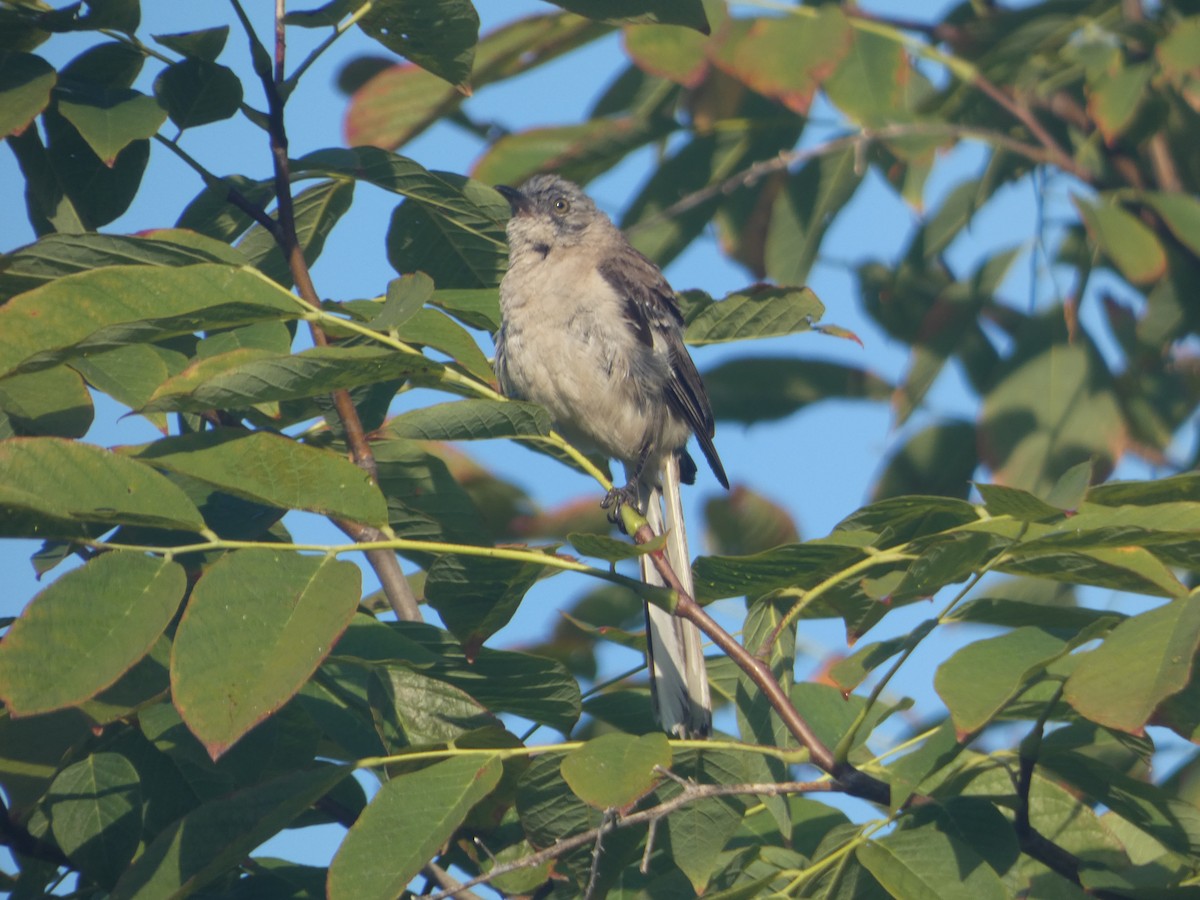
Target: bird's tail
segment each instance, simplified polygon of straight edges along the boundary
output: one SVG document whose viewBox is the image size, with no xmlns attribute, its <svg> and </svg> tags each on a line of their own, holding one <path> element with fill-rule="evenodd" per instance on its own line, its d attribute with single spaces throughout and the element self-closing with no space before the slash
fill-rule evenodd
<svg viewBox="0 0 1200 900">
<path fill-rule="evenodd" d="M 707 736 L 711 730 L 711 700 L 700 634 L 696 626 L 656 606 L 646 604 L 647 650 L 652 698 L 656 715 L 664 730 L 675 737 L 690 738 Z M 670 453 L 661 468 L 661 488 L 643 481 L 639 483 L 639 505 L 644 509 L 648 523 L 656 535 L 667 531 L 666 557 L 687 592 L 694 595 L 690 558 L 680 496 L 680 474 L 678 458 Z M 647 583 L 662 586 L 664 582 L 648 555 L 640 558 L 642 580 Z"/>
</svg>

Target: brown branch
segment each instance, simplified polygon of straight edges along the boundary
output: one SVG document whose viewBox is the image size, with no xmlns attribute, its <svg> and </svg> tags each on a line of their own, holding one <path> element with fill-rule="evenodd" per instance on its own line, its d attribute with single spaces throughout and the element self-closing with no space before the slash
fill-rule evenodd
<svg viewBox="0 0 1200 900">
<path fill-rule="evenodd" d="M 284 24 L 285 0 L 276 0 L 274 67 L 261 62 L 262 49 L 238 0 L 232 0 L 236 12 L 250 39 L 252 56 L 256 59 L 255 70 L 262 84 L 268 105 L 268 132 L 272 156 L 277 209 L 276 228 L 266 226 L 275 238 L 289 267 L 298 295 L 314 309 L 320 309 L 320 299 L 315 287 L 297 235 L 288 154 L 288 138 L 284 122 L 286 41 Z M 395 554 L 385 550 L 370 550 L 365 555 L 377 576 L 392 608 L 400 620 L 421 621 L 420 611 Z M 334 408 L 343 427 L 352 461 L 376 483 L 378 478 L 376 461 L 367 441 L 361 418 L 347 389 L 339 389 L 330 393 Z M 357 542 L 372 542 L 386 539 L 386 534 L 374 527 L 335 518 L 333 523 Z M 308 323 L 315 347 L 329 346 L 328 337 L 319 325 Z M 261 222 L 261 218 L 253 212 L 253 204 L 237 205 Z"/>
<path fill-rule="evenodd" d="M 649 809 L 626 814 L 614 811 L 597 827 L 557 841 L 550 847 L 513 861 L 495 866 L 487 872 L 465 882 L 457 888 L 432 895 L 428 900 L 442 900 L 516 870 L 537 866 L 588 845 L 594 845 L 601 830 L 608 832 L 654 822 L 691 803 L 713 797 L 740 795 L 778 795 L 798 793 L 830 792 L 838 789 L 830 780 L 808 782 L 755 783 L 741 784 L 697 784 L 685 781 L 682 792 Z"/>
<path fill-rule="evenodd" d="M 764 695 L 790 732 L 809 752 L 812 763 L 834 778 L 846 793 L 886 805 L 890 797 L 890 788 L 886 783 L 860 772 L 848 763 L 839 763 L 832 752 L 821 740 L 793 704 L 767 664 L 753 655 L 717 623 L 684 588 L 662 550 L 656 550 L 649 554 L 655 567 L 678 597 L 674 614 L 693 623 L 745 672 Z M 634 541 L 642 545 L 655 537 L 647 524 L 634 534 Z"/>
</svg>

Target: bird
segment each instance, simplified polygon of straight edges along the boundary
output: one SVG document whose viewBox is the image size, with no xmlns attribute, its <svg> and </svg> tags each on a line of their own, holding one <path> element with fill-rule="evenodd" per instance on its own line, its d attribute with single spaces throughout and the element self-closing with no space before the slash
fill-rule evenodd
<svg viewBox="0 0 1200 900">
<path fill-rule="evenodd" d="M 728 490 L 729 481 L 714 444 L 715 420 L 704 384 L 683 342 L 684 320 L 678 299 L 658 266 L 632 246 L 622 232 L 578 185 L 555 174 L 538 174 L 517 187 L 497 186 L 512 210 L 506 228 L 509 250 L 508 268 L 499 285 L 501 324 L 495 338 L 495 369 L 502 392 L 508 397 L 538 403 L 548 410 L 558 430 L 577 447 L 599 451 L 623 464 L 627 483 L 610 491 L 601 504 L 618 512 L 622 503 L 634 503 L 657 535 L 667 533 L 666 557 L 687 591 L 694 594 L 679 485 L 694 483 L 698 468 L 685 447 L 693 435 L 718 482 Z M 653 708 L 664 731 L 676 737 L 705 737 L 711 732 L 711 700 L 699 629 L 658 606 L 646 604 L 647 650 Z M 648 556 L 640 557 L 642 580 L 663 587 L 663 580 Z"/>
</svg>

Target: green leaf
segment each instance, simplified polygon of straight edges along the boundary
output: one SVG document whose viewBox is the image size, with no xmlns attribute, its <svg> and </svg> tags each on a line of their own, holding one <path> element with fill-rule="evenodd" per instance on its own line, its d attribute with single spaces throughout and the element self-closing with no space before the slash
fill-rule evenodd
<svg viewBox="0 0 1200 900">
<path fill-rule="evenodd" d="M 483 642 L 508 622 L 528 590 L 547 568 L 537 564 L 479 557 L 445 555 L 439 557 L 429 569 L 425 586 L 426 600 L 440 615 L 448 628 L 462 644 L 469 658 L 474 656 Z"/>
<path fill-rule="evenodd" d="M 296 319 L 303 313 L 299 301 L 252 270 L 207 263 L 176 269 L 139 266 L 113 266 L 62 278 L 23 294 L 0 307 L 0 375 L 49 366 L 55 362 L 91 350 L 100 350 L 194 332 L 198 327 L 217 328 L 262 321 Z"/>
<path fill-rule="evenodd" d="M 478 399 L 465 399 L 424 407 L 404 413 L 389 420 L 384 429 L 389 434 L 398 438 L 434 441 L 475 440 L 522 437 L 547 436 L 553 428 L 548 412 L 538 404 L 521 402 Z"/>
<path fill-rule="evenodd" d="M 444 80 L 415 65 L 401 65 L 385 68 L 354 89 L 344 126 L 346 143 L 351 146 L 399 147 L 459 105 L 464 96 Z M 475 48 L 475 63 L 470 78 L 474 90 L 494 81 L 511 77 L 555 58 L 608 32 L 607 28 L 569 14 L 552 13 L 522 18 L 501 26 L 484 37 Z M 351 68 L 348 64 L 343 70 L 343 76 Z"/>
<path fill-rule="evenodd" d="M 667 79 L 690 89 L 698 87 L 709 70 L 709 63 L 707 54 L 708 40 L 704 35 L 675 27 L 663 25 L 628 26 L 623 31 L 625 50 L 633 62 L 643 71 L 651 75 Z"/>
<path fill-rule="evenodd" d="M 891 455 L 883 472 L 876 482 L 871 499 L 880 500 L 913 494 L 946 496 L 964 499 L 968 496 L 972 476 L 979 463 L 976 447 L 976 430 L 973 423 L 952 420 L 934 424 L 917 432 Z"/>
<path fill-rule="evenodd" d="M 71 60 L 60 72 L 60 83 L 68 90 L 79 88 L 101 87 L 113 89 L 124 89 L 132 87 L 143 67 L 147 56 L 131 44 L 120 41 L 95 44 Z"/>
<path fill-rule="evenodd" d="M 1124 66 L 1110 76 L 1102 79 L 1088 92 L 1087 109 L 1109 146 L 1117 141 L 1133 121 L 1136 113 L 1147 97 L 1147 88 L 1155 72 L 1154 67 L 1147 63 Z"/>
<path fill-rule="evenodd" d="M 646 24 L 681 25 L 708 35 L 710 28 L 703 4 L 700 0 L 552 0 L 556 5 L 582 16 L 614 24 Z"/>
<path fill-rule="evenodd" d="M 507 249 L 502 239 L 503 229 L 499 224 L 509 213 L 507 203 L 501 204 L 499 194 L 472 181 L 449 173 L 431 173 L 460 190 L 472 201 L 473 209 L 461 211 L 445 208 L 441 202 L 435 205 L 412 196 L 396 209 L 389 225 L 386 241 L 388 260 L 397 272 L 424 271 L 442 288 L 478 288 L 498 285 L 506 266 Z"/>
<path fill-rule="evenodd" d="M 44 111 L 42 119 L 48 142 L 45 158 L 55 189 L 67 197 L 77 214 L 78 225 L 55 217 L 56 230 L 96 229 L 111 222 L 127 210 L 136 195 L 149 158 L 149 140 L 135 140 L 123 149 L 111 163 L 98 157 L 83 136 L 53 106 Z"/>
<path fill-rule="evenodd" d="M 247 732 L 290 699 L 315 670 L 346 627 L 357 606 L 361 588 L 361 572 L 355 565 L 325 557 L 306 557 L 292 552 L 248 549 L 226 554 L 207 570 L 196 585 L 175 637 L 170 667 L 174 701 L 188 726 L 216 760 Z"/>
<path fill-rule="evenodd" d="M 1188 194 L 1154 192 L 1143 195 L 1143 200 L 1160 215 L 1173 236 L 1194 253 L 1200 255 L 1200 199 Z"/>
<path fill-rule="evenodd" d="M 714 63 L 724 71 L 754 90 L 780 102 L 789 109 L 801 115 L 806 114 L 823 76 L 850 51 L 854 34 L 840 10 L 835 7 L 825 7 L 814 17 L 789 16 L 748 20 L 730 20 L 730 28 L 714 57 Z"/>
<path fill-rule="evenodd" d="M 221 26 L 180 33 L 154 35 L 154 40 L 166 47 L 184 56 L 210 62 L 214 62 L 224 48 L 229 34 L 229 25 Z"/>
<path fill-rule="evenodd" d="M 850 47 L 831 75 L 823 80 L 822 86 L 832 101 L 853 121 L 860 125 L 869 126 L 895 122 L 905 117 L 905 89 L 915 77 L 902 44 L 890 35 L 882 35 L 860 30 L 854 32 Z"/>
<path fill-rule="evenodd" d="M 1002 900 L 1010 895 L 993 869 L 969 847 L 946 833 L 931 825 L 894 833 L 858 846 L 855 852 L 858 859 L 893 897 L 903 900 Z"/>
<path fill-rule="evenodd" d="M 222 874 L 236 869 L 252 850 L 287 826 L 308 807 L 335 787 L 350 771 L 350 767 L 322 765 L 311 769 L 300 770 L 201 805 L 165 828 L 125 872 L 110 895 L 113 900 L 155 900 L 188 896 Z"/>
<path fill-rule="evenodd" d="M 82 438 L 91 426 L 94 415 L 91 396 L 79 375 L 63 365 L 35 373 L 13 376 L 0 380 L 0 439 L 15 436 L 49 436 L 69 438 Z"/>
<path fill-rule="evenodd" d="M 345 389 L 387 381 L 436 374 L 443 366 L 423 357 L 378 347 L 313 347 L 298 354 L 279 354 L 247 348 L 199 359 L 181 373 L 163 382 L 140 410 L 144 412 L 171 410 L 198 412 L 210 409 L 233 410 L 268 402 L 291 400 L 325 395 L 336 389 Z"/>
<path fill-rule="evenodd" d="M 469 732 L 479 729 L 500 727 L 499 721 L 477 701 L 457 687 L 404 666 L 390 666 L 375 669 L 369 682 L 367 698 L 376 727 L 390 753 L 398 753 L 406 748 L 444 744 L 452 745 Z"/>
<path fill-rule="evenodd" d="M 42 110 L 46 108 L 57 79 L 57 74 L 51 65 L 38 56 L 18 52 L 0 51 L 0 138 L 23 131 Z"/>
<path fill-rule="evenodd" d="M 1114 813 L 1174 851 L 1194 855 L 1199 848 L 1194 827 L 1188 829 L 1185 824 L 1195 820 L 1195 807 L 1169 796 L 1161 787 L 1117 769 L 1082 752 L 1046 753 L 1039 761 L 1039 765 L 1091 801 L 1105 805 Z"/>
<path fill-rule="evenodd" d="M 1101 195 L 1101 203 L 1092 203 L 1076 196 L 1073 200 L 1091 238 L 1125 278 L 1138 285 L 1150 284 L 1164 275 L 1167 267 L 1167 259 L 1162 245 L 1152 230 L 1135 216 L 1125 210 L 1114 197 Z"/>
<path fill-rule="evenodd" d="M 61 92 L 57 104 L 58 112 L 72 124 L 98 157 L 107 164 L 111 164 L 119 152 L 135 140 L 146 139 L 154 135 L 166 118 L 166 112 L 155 99 L 130 89 L 93 89 Z"/>
<path fill-rule="evenodd" d="M 331 179 L 308 188 L 294 196 L 293 217 L 298 240 L 306 262 L 311 266 L 318 259 L 324 248 L 325 241 L 333 228 L 350 207 L 354 192 L 354 182 L 346 179 Z M 285 286 L 293 284 L 292 272 L 274 236 L 256 222 L 238 245 L 238 250 L 257 268 L 273 280 Z"/>
<path fill-rule="evenodd" d="M 764 254 L 766 273 L 775 281 L 782 284 L 804 284 L 817 258 L 823 238 L 838 212 L 850 202 L 865 174 L 857 169 L 855 151 L 850 150 L 819 157 L 809 162 L 790 175 L 785 190 L 780 191 L 771 208 Z"/>
<path fill-rule="evenodd" d="M 926 620 L 907 634 L 882 641 L 868 643 L 858 648 L 853 654 L 837 661 L 827 669 L 827 676 L 837 687 L 848 692 L 853 690 L 861 684 L 872 671 L 897 654 L 916 645 L 927 636 L 938 624 L 933 620 Z"/>
<path fill-rule="evenodd" d="M 394 900 L 463 823 L 470 810 L 497 786 L 502 772 L 501 764 L 493 757 L 473 755 L 452 758 L 418 771 L 395 777 L 385 783 L 346 835 L 329 869 L 328 896 L 331 900 Z"/>
<path fill-rule="evenodd" d="M 498 290 L 493 287 L 483 289 L 449 289 L 436 291 L 430 302 L 434 306 L 441 308 L 468 326 L 493 334 L 499 329 L 500 319 Z"/>
<path fill-rule="evenodd" d="M 635 544 L 627 540 L 622 540 L 605 535 L 584 532 L 567 534 L 567 538 L 580 554 L 597 558 L 612 563 L 627 559 L 635 558 L 660 549 L 666 544 L 666 535 L 658 535 L 643 544 Z"/>
<path fill-rule="evenodd" d="M 1020 521 L 1033 522 L 1062 518 L 1065 511 L 1048 503 L 1027 491 L 1007 486 L 978 483 L 976 487 L 985 503 L 989 514 L 995 517 L 1008 515 Z"/>
<path fill-rule="evenodd" d="M 490 363 L 468 332 L 447 315 L 435 309 L 419 309 L 397 329 L 398 336 L 406 342 L 435 349 L 449 356 L 464 369 L 486 383 L 493 382 L 495 377 Z"/>
<path fill-rule="evenodd" d="M 80 536 L 83 523 L 117 524 L 122 523 L 198 531 L 205 526 L 198 510 L 181 490 L 151 468 L 108 451 L 85 444 L 54 438 L 16 438 L 0 442 L 0 508 L 8 511 L 0 525 L 0 533 L 9 536 Z"/>
<path fill-rule="evenodd" d="M 115 552 L 99 556 L 81 568 L 67 573 L 39 593 L 9 629 L 0 648 L 0 696 L 13 714 L 32 715 L 79 704 L 109 687 L 146 655 L 175 615 L 186 588 L 185 572 L 178 564 L 133 553 Z"/>
<path fill-rule="evenodd" d="M 472 70 L 479 27 L 479 18 L 470 0 L 443 0 L 435 4 L 413 3 L 408 0 L 376 0 L 358 22 L 359 27 L 367 34 L 391 50 L 455 85 L 465 86 Z"/>
<path fill-rule="evenodd" d="M 510 713 L 568 733 L 579 718 L 581 701 L 578 683 L 560 662 L 528 653 L 483 648 L 472 658 L 468 658 L 458 643 L 445 631 L 424 623 L 395 623 L 395 633 L 408 637 L 429 651 L 433 665 L 428 674 L 463 690 L 493 712 Z"/>
<path fill-rule="evenodd" d="M 773 287 L 756 287 L 744 292 L 735 292 L 718 301 L 704 306 L 688 323 L 684 339 L 690 344 L 699 345 L 786 335 L 808 330 L 823 315 L 824 307 L 813 292 L 807 288 Z"/>
<path fill-rule="evenodd" d="M 1080 462 L 1091 459 L 1104 470 L 1116 462 L 1126 441 L 1125 423 L 1109 371 L 1094 349 L 1084 341 L 1051 344 L 1023 361 L 986 394 L 979 426 L 979 447 L 982 460 L 993 469 L 998 481 L 1044 496 L 1067 469 Z"/>
<path fill-rule="evenodd" d="M 1200 638 L 1200 595 L 1194 592 L 1187 597 L 1174 600 L 1155 609 L 1126 619 L 1111 632 L 1100 647 L 1082 656 L 1066 684 L 1063 697 L 1082 715 L 1105 726 L 1140 734 L 1160 703 L 1186 687 Z"/>
<path fill-rule="evenodd" d="M 636 736 L 620 733 L 610 733 L 589 741 L 563 758 L 561 770 L 563 778 L 577 796 L 598 809 L 626 808 L 651 790 L 662 778 L 655 768 L 669 768 L 672 760 L 671 746 L 663 733 Z"/>
<path fill-rule="evenodd" d="M 142 828 L 142 791 L 137 771 L 125 757 L 117 753 L 102 752 L 91 755 L 63 769 L 54 780 L 47 794 L 46 804 L 54 839 L 75 866 L 90 879 L 102 885 L 112 886 L 132 859 L 140 843 Z"/>
<path fill-rule="evenodd" d="M 1042 672 L 1046 666 L 1070 649 L 1065 641 L 1039 628 L 1022 626 L 1007 634 L 974 642 L 961 649 L 939 666 L 934 681 L 935 688 L 951 713 L 960 739 L 981 729 Z"/>
<path fill-rule="evenodd" d="M 154 82 L 154 92 L 176 126 L 181 129 L 202 125 L 232 117 L 238 112 L 243 98 L 242 84 L 237 75 L 227 67 L 199 57 L 190 57 L 165 68 Z"/>
<path fill-rule="evenodd" d="M 742 798 L 733 796 L 707 798 L 686 806 L 667 817 L 667 834 L 672 858 L 687 877 L 698 894 L 704 893 L 709 881 L 720 865 L 722 852 L 733 837 L 742 821 L 746 804 Z M 694 751 L 677 753 L 673 770 L 675 774 L 701 784 L 721 784 L 742 783 L 746 781 L 745 765 L 739 754 L 717 751 Z M 672 782 L 661 789 L 660 794 L 664 799 L 679 793 L 680 787 Z"/>
<path fill-rule="evenodd" d="M 837 363 L 781 357 L 758 356 L 727 361 L 706 372 L 704 378 L 716 418 L 749 424 L 783 418 L 811 404 L 827 399 L 886 399 L 891 395 L 892 386 L 870 371 Z"/>
<path fill-rule="evenodd" d="M 247 432 L 236 429 L 218 429 L 209 431 L 169 438 L 145 445 L 135 451 L 136 458 L 156 467 L 186 475 L 242 498 L 286 509 L 301 509 L 326 515 L 339 516 L 367 524 L 381 525 L 386 522 L 386 507 L 382 496 L 363 471 L 343 457 L 304 445 L 290 438 L 265 432 Z"/>
<path fill-rule="evenodd" d="M 238 266 L 245 261 L 236 251 L 219 241 L 206 241 L 197 235 L 164 228 L 147 236 L 131 236 L 90 233 L 68 234 L 49 234 L 0 258 L 0 298 L 5 299 L 61 277 L 115 265 L 147 265 L 179 267 L 206 262 L 228 262 Z"/>
<path fill-rule="evenodd" d="M 142 408 L 158 387 L 186 364 L 187 358 L 184 354 L 152 344 L 130 344 L 100 353 L 93 353 L 72 359 L 69 366 L 83 376 L 91 386 L 135 410 Z M 145 415 L 162 433 L 168 432 L 166 416 L 151 414 Z"/>
</svg>

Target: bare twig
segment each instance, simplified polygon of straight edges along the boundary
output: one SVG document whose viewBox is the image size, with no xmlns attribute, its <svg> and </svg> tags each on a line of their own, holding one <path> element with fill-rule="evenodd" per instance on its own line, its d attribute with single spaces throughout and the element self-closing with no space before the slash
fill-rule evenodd
<svg viewBox="0 0 1200 900">
<path fill-rule="evenodd" d="M 425 870 L 431 879 L 437 883 L 446 892 L 452 892 L 453 895 L 466 900 L 482 900 L 479 895 L 471 891 L 453 877 L 443 868 L 431 862 L 425 866 Z"/>
<path fill-rule="evenodd" d="M 14 821 L 2 798 L 0 798 L 0 846 L 4 846 L 19 854 L 50 863 L 57 866 L 71 866 L 70 862 L 59 848 L 36 837 L 25 828 Z"/>
<path fill-rule="evenodd" d="M 607 824 L 602 821 L 600 826 L 558 841 L 551 846 L 523 858 L 495 866 L 488 872 L 464 882 L 459 888 L 432 895 L 428 900 L 437 900 L 460 895 L 462 891 L 490 881 L 511 871 L 537 866 L 595 842 L 600 831 L 613 831 L 654 822 L 691 803 L 712 797 L 740 795 L 777 795 L 836 791 L 838 787 L 828 779 L 808 782 L 729 784 L 688 784 L 681 793 L 649 809 L 627 814 L 615 813 Z"/>
<path fill-rule="evenodd" d="M 588 882 L 583 895 L 584 900 L 590 900 L 594 896 L 598 882 L 600 862 L 603 850 L 603 837 L 606 831 L 614 830 L 616 816 L 616 810 L 609 809 L 604 811 L 600 825 L 595 829 L 596 835 L 593 850 Z"/>
</svg>

